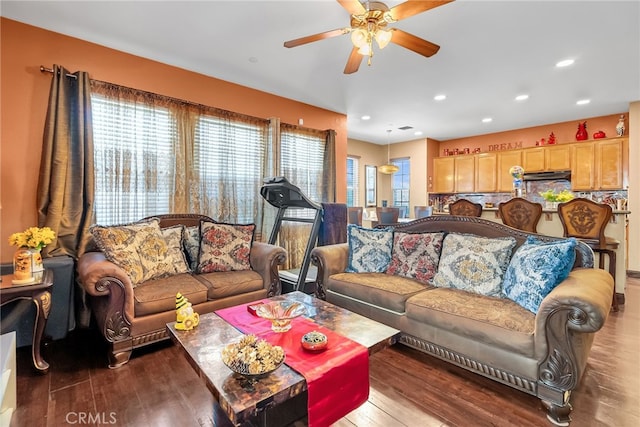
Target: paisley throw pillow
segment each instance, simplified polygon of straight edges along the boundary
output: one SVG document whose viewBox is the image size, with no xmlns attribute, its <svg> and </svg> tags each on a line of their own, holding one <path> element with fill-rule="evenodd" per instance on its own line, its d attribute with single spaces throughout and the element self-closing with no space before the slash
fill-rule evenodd
<svg viewBox="0 0 640 427">
<path fill-rule="evenodd" d="M 396 275 L 413 279 L 425 284 L 430 284 L 437 270 L 444 237 L 444 233 L 405 233 L 396 231 L 394 234 L 394 239 L 391 262 L 387 270 L 387 274 Z"/>
<path fill-rule="evenodd" d="M 230 224 L 214 223 L 206 221 L 202 221 L 200 225 L 201 233 L 201 238 L 199 258 L 197 271 L 200 273 L 227 271 L 250 270 L 250 254 L 253 238 L 255 228 L 255 224 Z"/>
<path fill-rule="evenodd" d="M 169 271 L 175 271 L 168 257 L 168 246 L 159 226 L 159 219 L 154 218 L 136 223 L 113 226 L 94 225 L 89 228 L 97 245 L 107 259 L 125 270 L 129 276 L 134 287 L 138 284 L 151 279 L 167 275 Z"/>
<path fill-rule="evenodd" d="M 570 238 L 552 242 L 542 242 L 530 235 L 524 244 L 518 248 L 513 256 L 505 274 L 503 286 L 505 296 L 535 314 L 536 314 L 543 299 L 561 282 L 569 275 L 576 258 L 575 249 L 577 242 L 576 238 Z"/>
<path fill-rule="evenodd" d="M 349 252 L 348 265 L 346 271 L 359 273 L 374 272 L 385 272 L 391 260 L 393 240 L 393 228 L 373 229 L 369 229 L 350 223 L 347 227 L 347 239 L 349 247 Z"/>
<path fill-rule="evenodd" d="M 438 270 L 433 280 L 434 286 L 464 290 L 488 296 L 501 297 L 503 276 L 511 258 L 512 251 L 516 244 L 516 240 L 512 237 L 498 238 L 490 238 L 467 234 L 450 233 L 445 237 L 439 263 Z"/>
</svg>

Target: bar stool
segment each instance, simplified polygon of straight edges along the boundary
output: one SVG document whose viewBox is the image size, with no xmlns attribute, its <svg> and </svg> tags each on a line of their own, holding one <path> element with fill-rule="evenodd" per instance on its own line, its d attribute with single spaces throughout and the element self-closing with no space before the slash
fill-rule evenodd
<svg viewBox="0 0 640 427">
<path fill-rule="evenodd" d="M 360 226 L 362 225 L 363 211 L 363 207 L 349 207 L 347 208 L 348 216 L 347 220 L 348 219 L 347 223 L 350 224 L 355 224 Z"/>
<path fill-rule="evenodd" d="M 433 210 L 433 206 L 414 206 L 414 215 L 416 219 L 427 217 L 432 215 Z"/>
<path fill-rule="evenodd" d="M 525 199 L 516 197 L 505 202 L 501 202 L 498 206 L 498 210 L 503 223 L 508 226 L 521 230 L 529 232 L 537 233 L 537 225 L 542 214 L 542 204 L 531 202 Z"/>
<path fill-rule="evenodd" d="M 480 217 L 482 213 L 483 208 L 481 204 L 472 202 L 468 200 L 464 199 L 459 199 L 449 205 L 449 213 L 452 215 L 463 216 Z"/>
<path fill-rule="evenodd" d="M 612 216 L 612 208 L 607 204 L 600 204 L 584 198 L 577 198 L 567 202 L 558 204 L 558 213 L 564 229 L 564 237 L 574 237 L 585 243 L 591 247 L 593 251 L 599 253 L 599 268 L 604 269 L 605 264 L 603 254 L 609 255 L 609 273 L 613 276 L 615 284 L 616 274 L 616 250 L 620 243 L 618 240 L 605 236 L 605 229 Z M 613 311 L 618 311 L 618 304 L 614 287 L 612 302 Z"/>
</svg>

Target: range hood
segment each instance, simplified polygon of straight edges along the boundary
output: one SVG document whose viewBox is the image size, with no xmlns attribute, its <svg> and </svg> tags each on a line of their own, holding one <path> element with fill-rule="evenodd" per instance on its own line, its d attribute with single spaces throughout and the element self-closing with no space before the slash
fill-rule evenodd
<svg viewBox="0 0 640 427">
<path fill-rule="evenodd" d="M 571 171 L 550 171 L 548 172 L 542 172 L 526 173 L 522 176 L 524 181 L 534 181 L 557 180 L 571 180 Z"/>
</svg>

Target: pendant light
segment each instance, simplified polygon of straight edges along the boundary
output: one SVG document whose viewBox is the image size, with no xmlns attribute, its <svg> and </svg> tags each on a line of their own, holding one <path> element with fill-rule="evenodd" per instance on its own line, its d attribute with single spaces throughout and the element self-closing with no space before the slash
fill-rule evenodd
<svg viewBox="0 0 640 427">
<path fill-rule="evenodd" d="M 390 161 L 390 137 L 391 129 L 387 129 L 387 163 L 379 167 L 378 170 L 381 173 L 389 175 L 396 173 L 399 169 L 399 167 L 394 164 L 393 165 Z"/>
</svg>

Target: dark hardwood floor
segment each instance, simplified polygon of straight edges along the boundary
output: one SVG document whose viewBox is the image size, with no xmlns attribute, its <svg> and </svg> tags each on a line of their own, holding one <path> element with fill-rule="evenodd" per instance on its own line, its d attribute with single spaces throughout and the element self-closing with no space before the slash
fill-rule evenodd
<svg viewBox="0 0 640 427">
<path fill-rule="evenodd" d="M 52 367 L 50 373 L 44 376 L 35 373 L 30 363 L 30 347 L 18 349 L 18 406 L 10 426 L 53 427 L 69 425 L 162 426 L 211 426 L 213 400 L 210 393 L 180 352 L 169 341 L 136 352 L 128 364 L 116 370 L 106 368 L 106 347 L 94 330 L 73 331 L 66 339 L 48 343 L 43 354 Z M 368 426 L 551 426 L 538 399 L 399 345 L 378 353 L 370 359 L 371 390 L 369 401 L 336 423 L 337 427 Z M 640 426 L 640 279 L 628 278 L 625 303 L 619 312 L 610 315 L 604 328 L 596 336 L 587 367 L 579 388 L 572 396 L 572 426 Z"/>
</svg>

